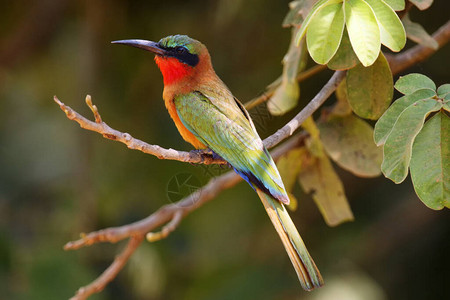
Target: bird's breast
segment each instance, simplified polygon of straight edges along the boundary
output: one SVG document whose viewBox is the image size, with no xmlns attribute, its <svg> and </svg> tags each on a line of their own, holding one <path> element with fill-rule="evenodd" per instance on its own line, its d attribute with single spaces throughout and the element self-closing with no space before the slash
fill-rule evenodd
<svg viewBox="0 0 450 300">
<path fill-rule="evenodd" d="M 180 134 L 184 140 L 191 144 L 197 149 L 205 149 L 208 147 L 205 145 L 195 137 L 193 133 L 188 130 L 181 121 L 179 117 L 172 97 L 169 101 L 165 99 L 165 103 L 166 107 Z"/>
</svg>

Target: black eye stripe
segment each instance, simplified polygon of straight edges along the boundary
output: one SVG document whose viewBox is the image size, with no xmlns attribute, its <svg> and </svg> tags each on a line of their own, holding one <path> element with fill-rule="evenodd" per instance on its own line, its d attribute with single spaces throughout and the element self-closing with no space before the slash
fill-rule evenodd
<svg viewBox="0 0 450 300">
<path fill-rule="evenodd" d="M 179 46 L 175 48 L 175 50 L 176 52 L 181 54 L 182 53 L 188 52 L 186 48 L 182 46 Z"/>
<path fill-rule="evenodd" d="M 197 54 L 193 54 L 189 52 L 189 51 L 186 47 L 182 46 L 172 47 L 166 47 L 160 44 L 160 47 L 167 51 L 168 55 L 168 56 L 176 58 L 180 61 L 191 66 L 191 67 L 195 67 L 198 63 L 199 62 L 199 58 Z"/>
</svg>

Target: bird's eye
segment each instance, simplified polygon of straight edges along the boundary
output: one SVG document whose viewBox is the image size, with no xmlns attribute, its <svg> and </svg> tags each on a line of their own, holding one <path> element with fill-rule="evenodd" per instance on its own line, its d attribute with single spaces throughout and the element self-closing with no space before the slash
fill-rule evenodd
<svg viewBox="0 0 450 300">
<path fill-rule="evenodd" d="M 176 47 L 175 50 L 178 54 L 181 54 L 186 52 L 187 50 L 185 47 L 179 46 L 180 47 Z"/>
</svg>

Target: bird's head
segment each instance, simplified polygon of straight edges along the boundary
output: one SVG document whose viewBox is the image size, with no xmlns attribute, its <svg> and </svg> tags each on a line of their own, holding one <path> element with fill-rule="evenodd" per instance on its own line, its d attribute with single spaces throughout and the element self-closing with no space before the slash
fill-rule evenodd
<svg viewBox="0 0 450 300">
<path fill-rule="evenodd" d="M 158 42 L 136 39 L 112 41 L 115 44 L 123 44 L 143 49 L 151 52 L 155 54 L 155 60 L 163 75 L 165 85 L 169 85 L 173 83 L 179 82 L 184 79 L 191 79 L 198 74 L 212 69 L 210 58 L 207 48 L 200 42 L 185 35 L 174 35 L 163 38 Z"/>
</svg>

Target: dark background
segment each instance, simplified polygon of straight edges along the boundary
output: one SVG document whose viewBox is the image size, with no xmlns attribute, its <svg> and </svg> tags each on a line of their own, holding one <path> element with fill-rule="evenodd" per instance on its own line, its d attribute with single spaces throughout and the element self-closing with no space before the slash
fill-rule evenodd
<svg viewBox="0 0 450 300">
<path fill-rule="evenodd" d="M 290 30 L 281 28 L 281 23 L 288 10 L 288 1 L 223 0 L 218 1 L 93 1 L 43 0 L 39 1 L 3 1 L 0 16 L 0 291 L 1 299 L 67 299 L 81 286 L 91 281 L 107 267 L 124 243 L 98 245 L 72 252 L 63 251 L 62 246 L 83 232 L 130 223 L 145 217 L 170 201 L 167 192 L 169 181 L 181 173 L 190 175 L 202 185 L 210 179 L 208 173 L 219 174 L 224 170 L 193 165 L 158 159 L 104 139 L 100 135 L 80 129 L 78 125 L 68 120 L 52 99 L 55 94 L 64 102 L 91 119 L 90 112 L 84 103 L 85 94 L 90 94 L 106 122 L 113 127 L 150 143 L 182 150 L 192 149 L 178 134 L 164 107 L 162 99 L 162 78 L 148 52 L 109 43 L 113 40 L 132 38 L 156 40 L 174 33 L 187 34 L 205 43 L 209 48 L 216 71 L 238 98 L 245 102 L 263 92 L 265 86 L 281 75 L 281 60 L 289 44 Z M 343 180 L 356 220 L 335 228 L 327 227 L 312 200 L 297 187 L 296 194 L 300 201 L 298 210 L 291 214 L 324 276 L 327 285 L 315 293 L 302 292 L 290 262 L 256 195 L 247 185 L 242 183 L 225 192 L 184 219 L 177 230 L 165 240 L 141 246 L 126 267 L 106 290 L 91 299 L 442 299 L 450 297 L 450 264 L 448 258 L 450 247 L 450 216 L 448 211 L 431 211 L 415 195 L 409 178 L 399 186 L 384 178 L 362 179 L 338 169 Z M 449 49 L 448 45 L 427 61 L 404 73 L 419 72 L 429 76 L 439 85 L 449 81 Z M 424 13 L 413 8 L 411 19 L 421 22 L 430 34 L 448 20 L 449 1 L 437 1 Z M 302 83 L 301 106 L 305 105 L 327 80 L 332 72 L 325 72 Z M 267 137 L 299 111 L 300 107 L 285 117 L 268 117 L 258 125 L 261 136 Z"/>
</svg>

